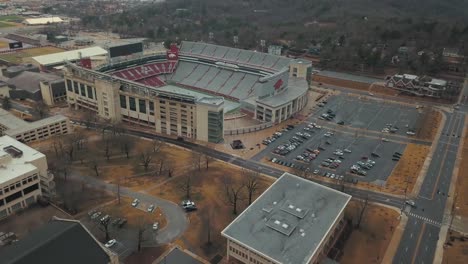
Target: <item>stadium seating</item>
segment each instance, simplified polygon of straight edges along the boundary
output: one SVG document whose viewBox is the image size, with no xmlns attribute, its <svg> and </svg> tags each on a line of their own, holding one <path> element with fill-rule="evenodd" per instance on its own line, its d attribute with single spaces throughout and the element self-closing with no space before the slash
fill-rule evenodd
<svg viewBox="0 0 468 264">
<path fill-rule="evenodd" d="M 196 42 L 183 41 L 181 47 L 180 52 L 184 55 L 192 55 L 196 57 L 201 57 L 208 58 L 219 61 L 223 61 L 235 64 L 243 65 L 274 72 L 280 71 L 280 70 L 289 65 L 290 59 L 287 58 L 249 50 L 245 50 L 234 48 L 213 45 L 211 44 Z"/>
<path fill-rule="evenodd" d="M 259 76 L 242 72 L 238 72 L 209 65 L 199 64 L 193 62 L 179 61 L 177 69 L 172 76 L 171 80 L 181 85 L 201 90 L 215 94 L 233 98 L 237 100 L 242 100 L 250 97 L 253 93 L 255 85 L 258 83 Z"/>
<path fill-rule="evenodd" d="M 158 87 L 164 85 L 164 82 L 157 76 L 165 74 L 172 74 L 176 67 L 176 61 L 167 61 L 165 62 L 155 62 L 122 70 L 117 71 L 112 73 L 112 75 L 125 79 L 142 83 L 148 85 Z"/>
</svg>

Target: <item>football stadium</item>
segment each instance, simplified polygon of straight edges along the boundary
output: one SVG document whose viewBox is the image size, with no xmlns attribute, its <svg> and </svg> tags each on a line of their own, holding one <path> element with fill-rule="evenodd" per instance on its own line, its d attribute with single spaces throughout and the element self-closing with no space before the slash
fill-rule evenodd
<svg viewBox="0 0 468 264">
<path fill-rule="evenodd" d="M 84 108 L 95 112 L 104 118 L 114 121 L 124 121 L 155 129 L 159 133 L 217 143 L 223 141 L 224 132 L 224 119 L 231 115 L 246 115 L 260 123 L 276 124 L 286 120 L 299 111 L 307 104 L 308 84 L 313 65 L 309 61 L 299 60 L 252 51 L 204 43 L 184 41 L 180 46 L 172 45 L 167 53 L 130 58 L 105 65 L 96 69 L 68 63 L 65 69 L 68 105 L 77 109 Z"/>
</svg>

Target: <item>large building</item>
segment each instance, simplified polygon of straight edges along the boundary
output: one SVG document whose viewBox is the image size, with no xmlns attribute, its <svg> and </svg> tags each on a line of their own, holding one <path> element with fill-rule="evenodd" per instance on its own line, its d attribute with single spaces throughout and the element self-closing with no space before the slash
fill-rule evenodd
<svg viewBox="0 0 468 264">
<path fill-rule="evenodd" d="M 46 139 L 55 135 L 63 135 L 71 132 L 71 128 L 68 118 L 62 115 L 56 115 L 32 122 L 27 122 L 17 117 L 6 110 L 0 109 L 0 135 L 8 135 L 22 142 L 26 143 Z"/>
<path fill-rule="evenodd" d="M 303 108 L 307 102 L 308 82 L 312 66 L 310 62 L 292 60 L 288 58 L 257 52 L 196 42 L 182 42 L 180 50 L 174 46 L 165 54 L 159 54 L 107 65 L 94 70 L 70 64 L 66 65 L 65 74 L 67 90 L 67 101 L 70 106 L 76 109 L 84 108 L 95 112 L 101 117 L 117 122 L 124 121 L 152 128 L 159 133 L 218 143 L 224 139 L 224 114 L 241 111 L 262 122 L 279 123 L 285 121 Z"/>
<path fill-rule="evenodd" d="M 407 93 L 419 96 L 425 96 L 438 98 L 442 97 L 444 93 L 447 89 L 449 84 L 447 81 L 439 79 L 432 78 L 426 76 L 420 77 L 416 75 L 406 74 L 398 74 L 391 76 L 387 76 L 385 86 L 393 89 L 401 91 Z"/>
<path fill-rule="evenodd" d="M 48 172 L 46 157 L 45 155 L 18 141 L 8 136 L 4 136 L 0 138 L 0 219 L 4 218 L 11 214 L 36 202 L 40 196 L 51 197 L 55 195 L 55 186 L 53 175 Z"/>
<path fill-rule="evenodd" d="M 62 77 L 55 74 L 34 72 L 28 71 L 24 71 L 6 81 L 10 88 L 9 93 L 9 97 L 13 99 L 22 100 L 29 99 L 35 101 L 41 101 L 44 96 L 48 105 L 52 105 L 60 101 L 64 101 L 66 97 L 64 81 Z"/>
<path fill-rule="evenodd" d="M 326 256 L 337 240 L 345 226 L 343 217 L 345 208 L 350 200 L 351 196 L 288 173 L 285 173 L 229 225 L 222 231 L 222 235 L 227 238 L 227 259 L 235 259 L 242 263 L 255 264 L 272 263 L 297 264 L 301 263 L 310 264 L 320 263 Z"/>
<path fill-rule="evenodd" d="M 117 255 L 102 245 L 91 233 L 88 229 L 77 220 L 73 220 L 53 218 L 52 220 L 37 230 L 13 244 L 5 247 L 0 250 L 0 255 L 1 263 L 8 264 L 25 264 L 36 263 L 59 264 L 67 263 L 68 264 L 81 264 L 85 263 L 94 264 L 119 264 L 119 259 Z"/>
<path fill-rule="evenodd" d="M 42 70 L 45 71 L 57 69 L 61 69 L 65 62 L 76 62 L 84 58 L 97 58 L 97 61 L 107 61 L 107 57 L 108 51 L 98 46 L 93 46 L 95 47 L 91 47 L 80 49 L 67 51 L 38 56 L 32 57 L 32 63 L 37 66 Z M 99 64 L 101 62 L 95 62 Z"/>
</svg>

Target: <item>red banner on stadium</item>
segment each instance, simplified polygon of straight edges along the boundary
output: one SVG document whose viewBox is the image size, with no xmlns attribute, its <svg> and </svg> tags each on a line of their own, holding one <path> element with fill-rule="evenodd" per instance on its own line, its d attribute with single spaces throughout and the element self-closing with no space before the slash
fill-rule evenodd
<svg viewBox="0 0 468 264">
<path fill-rule="evenodd" d="M 283 83 L 282 79 L 280 79 L 274 84 L 275 90 L 276 90 L 280 89 L 283 84 Z"/>
<path fill-rule="evenodd" d="M 92 67 L 91 59 L 89 58 L 82 58 L 79 63 L 80 66 L 88 69 L 91 69 Z"/>
<path fill-rule="evenodd" d="M 179 49 L 178 48 L 176 44 L 174 43 L 172 44 L 171 44 L 170 48 L 167 52 L 167 59 L 170 60 L 178 60 Z"/>
</svg>

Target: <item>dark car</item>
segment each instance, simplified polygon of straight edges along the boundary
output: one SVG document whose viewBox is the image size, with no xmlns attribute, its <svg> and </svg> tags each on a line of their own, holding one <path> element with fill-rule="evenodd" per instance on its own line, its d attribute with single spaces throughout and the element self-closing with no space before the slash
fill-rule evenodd
<svg viewBox="0 0 468 264">
<path fill-rule="evenodd" d="M 344 125 L 344 121 L 340 121 L 336 124 L 340 125 Z"/>
<path fill-rule="evenodd" d="M 380 155 L 374 152 L 372 152 L 371 155 L 373 157 L 380 157 Z"/>
<path fill-rule="evenodd" d="M 117 225 L 120 229 L 121 228 L 127 223 L 127 219 L 124 218 L 120 220 Z"/>
</svg>

